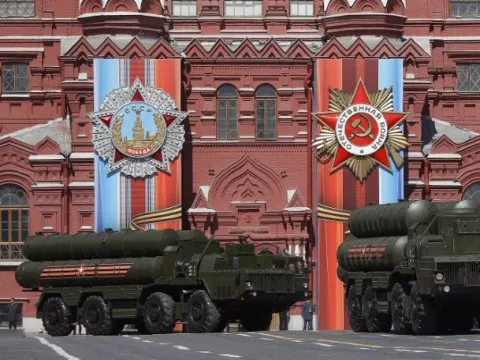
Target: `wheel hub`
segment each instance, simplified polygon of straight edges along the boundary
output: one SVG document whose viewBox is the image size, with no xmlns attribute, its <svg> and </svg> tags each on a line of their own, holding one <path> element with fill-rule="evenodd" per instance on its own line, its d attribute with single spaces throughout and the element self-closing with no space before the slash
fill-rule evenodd
<svg viewBox="0 0 480 360">
<path fill-rule="evenodd" d="M 150 321 L 154 322 L 158 321 L 161 317 L 161 310 L 159 306 L 157 305 L 151 305 L 148 307 L 147 314 L 147 315 Z"/>
<path fill-rule="evenodd" d="M 86 314 L 85 319 L 88 323 L 92 324 L 97 323 L 99 319 L 99 315 L 97 311 L 94 309 L 89 309 Z"/>
<path fill-rule="evenodd" d="M 48 311 L 46 319 L 48 324 L 53 325 L 57 323 L 58 323 L 59 319 L 59 314 L 55 311 Z"/>
<path fill-rule="evenodd" d="M 202 308 L 201 304 L 195 303 L 192 307 L 192 311 L 191 309 L 193 319 L 196 321 L 197 321 L 201 320 L 202 316 Z"/>
</svg>

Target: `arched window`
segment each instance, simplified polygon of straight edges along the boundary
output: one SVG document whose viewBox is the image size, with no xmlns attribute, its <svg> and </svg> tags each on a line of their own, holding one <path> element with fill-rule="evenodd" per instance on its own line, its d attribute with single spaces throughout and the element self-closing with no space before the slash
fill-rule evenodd
<svg viewBox="0 0 480 360">
<path fill-rule="evenodd" d="M 270 85 L 260 85 L 255 93 L 256 99 L 256 137 L 259 139 L 269 139 L 276 138 L 276 124 L 277 120 L 276 111 L 276 93 L 274 88 Z"/>
<path fill-rule="evenodd" d="M 217 140 L 233 140 L 238 139 L 238 92 L 234 86 L 227 84 L 222 86 L 218 89 L 217 96 Z"/>
<path fill-rule="evenodd" d="M 470 199 L 478 201 L 480 204 L 480 182 L 475 182 L 466 189 L 463 194 L 462 199 L 463 200 L 470 200 Z"/>
<path fill-rule="evenodd" d="M 29 208 L 28 199 L 24 191 L 20 188 L 14 185 L 0 185 L 0 217 L 1 221 L 0 236 L 0 259 L 19 259 L 23 258 L 22 243 L 29 235 Z"/>
</svg>

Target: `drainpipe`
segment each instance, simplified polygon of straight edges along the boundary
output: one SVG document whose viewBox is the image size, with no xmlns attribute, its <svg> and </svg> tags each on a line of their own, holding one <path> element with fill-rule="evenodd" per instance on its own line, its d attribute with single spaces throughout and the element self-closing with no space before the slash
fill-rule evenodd
<svg viewBox="0 0 480 360">
<path fill-rule="evenodd" d="M 63 210 L 63 229 L 64 233 L 69 233 L 69 212 L 70 208 L 69 195 L 69 191 L 68 187 L 69 181 L 69 172 L 70 168 L 69 163 L 69 156 L 66 156 L 66 158 L 63 164 L 63 177 L 64 187 Z"/>
<path fill-rule="evenodd" d="M 430 200 L 431 199 L 430 180 L 430 162 L 426 156 L 424 159 L 424 172 L 425 192 L 425 198 L 426 200 Z"/>
<path fill-rule="evenodd" d="M 313 227 L 314 225 L 312 220 L 316 218 L 314 213 L 313 184 L 313 163 L 312 140 L 313 135 L 312 112 L 312 96 L 313 66 L 312 62 L 308 62 L 308 74 L 305 78 L 304 82 L 305 94 L 307 98 L 307 174 L 307 205 L 312 211 L 311 219 Z M 307 244 L 308 250 L 308 262 L 311 263 L 313 255 L 313 239 L 310 239 Z M 308 288 L 313 290 L 313 274 L 310 272 L 308 279 Z"/>
</svg>

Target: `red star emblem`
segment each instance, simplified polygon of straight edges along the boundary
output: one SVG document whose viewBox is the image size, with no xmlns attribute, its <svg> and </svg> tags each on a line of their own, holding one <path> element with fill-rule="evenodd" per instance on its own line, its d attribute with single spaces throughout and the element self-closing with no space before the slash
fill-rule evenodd
<svg viewBox="0 0 480 360">
<path fill-rule="evenodd" d="M 332 173 L 341 167 L 352 157 L 358 156 L 362 157 L 369 156 L 377 163 L 388 170 L 391 170 L 390 162 L 386 146 L 388 140 L 387 136 L 388 130 L 402 122 L 407 117 L 408 113 L 398 112 L 381 112 L 377 109 L 372 107 L 372 103 L 362 80 L 360 78 L 352 97 L 349 106 L 342 112 L 329 112 L 313 114 L 321 123 L 335 132 L 338 143 L 332 166 Z M 350 151 L 345 148 L 349 147 L 357 151 Z M 368 105 L 368 107 L 362 107 L 362 105 Z M 361 105 L 358 107 L 354 107 L 354 105 Z M 343 124 L 339 127 L 339 122 Z M 364 111 L 361 109 L 369 109 Z M 380 139 L 384 136 L 383 140 Z"/>
<path fill-rule="evenodd" d="M 104 114 L 98 118 L 108 127 L 110 127 L 111 121 L 114 115 L 114 113 L 110 114 Z M 145 102 L 145 101 L 140 91 L 137 89 L 131 98 L 129 102 Z M 121 160 L 126 157 L 122 152 L 115 148 L 114 158 L 114 162 L 117 162 Z M 177 118 L 172 115 L 167 114 L 163 114 L 163 117 L 166 123 L 167 127 Z M 155 153 L 156 154 L 151 155 L 151 158 L 155 159 L 161 162 L 162 160 L 162 154 L 160 150 Z"/>
</svg>

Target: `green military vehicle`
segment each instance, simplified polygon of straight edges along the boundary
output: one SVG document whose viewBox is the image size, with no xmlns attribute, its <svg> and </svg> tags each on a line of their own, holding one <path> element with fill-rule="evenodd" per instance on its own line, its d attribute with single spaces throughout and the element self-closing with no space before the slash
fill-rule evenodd
<svg viewBox="0 0 480 360">
<path fill-rule="evenodd" d="M 257 254 L 253 244 L 242 241 L 221 246 L 218 241 L 206 237 L 202 231 L 196 230 L 177 231 L 168 229 L 142 231 L 108 231 L 100 233 L 83 233 L 45 236 L 38 234 L 27 239 L 24 245 L 24 254 L 29 261 L 24 262 L 16 269 L 16 280 L 22 287 L 30 289 L 41 289 L 41 295 L 37 304 L 37 318 L 41 318 L 46 332 L 53 336 L 65 336 L 70 334 L 74 323 L 80 321 L 90 335 L 118 335 L 126 324 L 133 324 L 141 333 L 152 334 L 172 332 L 177 321 L 183 322 L 188 332 L 221 332 L 228 322 L 239 320 L 243 328 L 248 331 L 268 330 L 274 312 L 279 312 L 298 301 L 302 301 L 312 297 L 306 286 L 309 269 L 305 267 L 302 258 L 264 251 Z"/>
<path fill-rule="evenodd" d="M 475 317 L 479 314 L 480 292 L 480 204 L 472 200 L 465 200 L 457 202 L 435 202 L 421 200 L 381 205 L 371 205 L 354 210 L 348 222 L 349 231 L 337 252 L 338 276 L 345 286 L 346 304 L 351 327 L 354 331 L 387 332 L 392 329 L 396 333 L 428 334 L 470 331 Z"/>
</svg>

